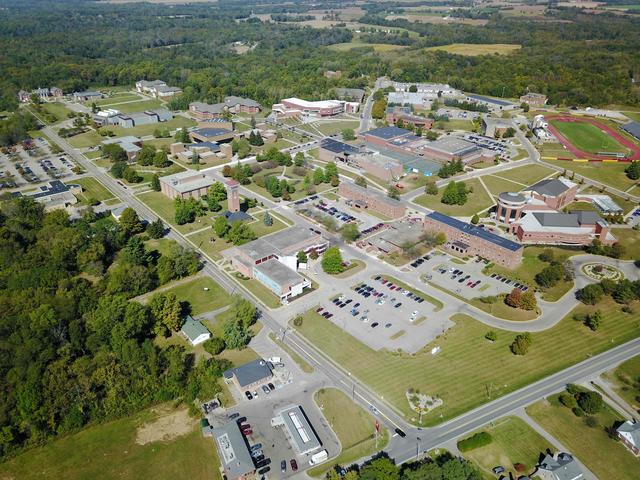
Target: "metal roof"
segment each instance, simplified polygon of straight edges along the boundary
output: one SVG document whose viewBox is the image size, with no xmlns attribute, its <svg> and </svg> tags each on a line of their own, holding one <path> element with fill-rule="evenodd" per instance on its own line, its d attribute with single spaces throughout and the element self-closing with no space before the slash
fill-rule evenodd
<svg viewBox="0 0 640 480">
<path fill-rule="evenodd" d="M 363 135 L 373 136 L 381 139 L 388 140 L 413 133 L 409 130 L 393 126 L 388 126 L 386 127 L 382 127 L 370 130 L 364 133 Z"/>
<path fill-rule="evenodd" d="M 310 423 L 306 415 L 300 406 L 294 406 L 283 410 L 280 414 L 283 422 L 287 429 L 293 445 L 300 454 L 310 453 L 321 448 L 321 443 L 316 433 Z"/>
<path fill-rule="evenodd" d="M 323 138 L 320 143 L 320 147 L 326 150 L 328 150 L 334 153 L 344 153 L 350 155 L 355 154 L 360 152 L 360 148 L 337 140 L 330 138 Z"/>
<path fill-rule="evenodd" d="M 467 94 L 467 98 L 468 97 L 475 100 L 486 103 L 489 103 L 501 106 L 508 106 L 513 105 L 513 103 L 508 101 L 496 99 L 488 97 L 475 94 Z"/>
<path fill-rule="evenodd" d="M 639 122 L 633 121 L 635 122 L 632 122 L 622 126 L 621 128 L 628 133 L 634 137 L 638 139 L 640 139 L 640 122 Z"/>
<path fill-rule="evenodd" d="M 187 315 L 185 322 L 181 328 L 181 332 L 185 334 L 190 341 L 194 341 L 201 335 L 206 334 L 210 334 L 209 330 L 199 321 L 194 319 L 189 315 Z"/>
<path fill-rule="evenodd" d="M 207 137 L 211 137 L 220 135 L 225 134 L 231 133 L 231 130 L 226 129 L 222 128 L 211 128 L 205 127 L 207 128 L 200 128 L 192 131 L 192 133 L 200 135 Z"/>
<path fill-rule="evenodd" d="M 223 374 L 225 378 L 230 378 L 235 377 L 239 385 L 244 388 L 245 386 L 250 385 L 263 380 L 266 380 L 272 377 L 272 372 L 266 361 L 261 358 L 259 358 L 243 365 L 226 371 Z"/>
<path fill-rule="evenodd" d="M 426 215 L 435 220 L 445 224 L 467 234 L 492 243 L 498 246 L 512 251 L 516 251 L 522 248 L 522 245 L 497 235 L 477 226 L 464 222 L 436 211 Z"/>
<path fill-rule="evenodd" d="M 303 281 L 303 277 L 298 273 L 292 269 L 286 266 L 275 258 L 269 260 L 253 267 L 258 271 L 273 281 L 280 287 L 280 292 L 285 287 L 292 284 L 297 284 Z"/>
<path fill-rule="evenodd" d="M 539 182 L 529 187 L 529 190 L 533 191 L 541 195 L 551 196 L 555 197 L 563 193 L 571 188 L 571 186 L 564 182 L 558 179 L 547 179 Z"/>
<path fill-rule="evenodd" d="M 229 478 L 238 478 L 255 471 L 255 467 L 252 459 L 244 436 L 241 432 L 237 421 L 231 421 L 221 427 L 212 429 L 212 433 L 218 449 L 223 467 Z"/>
</svg>

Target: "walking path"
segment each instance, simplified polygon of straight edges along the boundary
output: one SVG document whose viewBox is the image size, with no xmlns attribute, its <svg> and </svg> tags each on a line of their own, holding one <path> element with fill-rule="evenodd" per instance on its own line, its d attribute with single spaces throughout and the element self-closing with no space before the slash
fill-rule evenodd
<svg viewBox="0 0 640 480">
<path fill-rule="evenodd" d="M 637 420 L 640 418 L 637 411 L 636 411 L 617 393 L 609 382 L 601 376 L 599 376 L 591 381 L 592 384 L 600 388 L 604 393 L 604 399 L 625 418 L 633 418 Z"/>
</svg>

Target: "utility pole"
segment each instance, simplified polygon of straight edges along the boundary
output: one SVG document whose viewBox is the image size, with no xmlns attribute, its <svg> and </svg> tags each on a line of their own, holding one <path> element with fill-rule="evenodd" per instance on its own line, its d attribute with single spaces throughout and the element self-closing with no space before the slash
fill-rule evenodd
<svg viewBox="0 0 640 480">
<path fill-rule="evenodd" d="M 419 455 L 420 443 L 421 439 L 420 437 L 416 437 L 416 460 L 418 460 Z"/>
</svg>

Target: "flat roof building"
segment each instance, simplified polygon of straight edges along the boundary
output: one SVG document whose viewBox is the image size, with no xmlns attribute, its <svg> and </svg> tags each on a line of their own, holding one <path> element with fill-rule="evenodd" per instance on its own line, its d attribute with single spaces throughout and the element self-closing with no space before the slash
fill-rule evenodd
<svg viewBox="0 0 640 480">
<path fill-rule="evenodd" d="M 213 178 L 205 173 L 186 170 L 188 171 L 181 172 L 171 175 L 160 177 L 161 192 L 168 197 L 172 199 L 179 198 L 194 198 L 198 199 L 207 194 L 209 188 L 215 181 Z"/>
<path fill-rule="evenodd" d="M 247 390 L 255 388 L 267 383 L 273 378 L 273 374 L 268 362 L 260 358 L 234 368 L 230 369 L 223 373 L 223 377 L 228 381 L 233 382 L 241 392 Z"/>
<path fill-rule="evenodd" d="M 425 156 L 446 162 L 459 159 L 468 164 L 472 158 L 476 158 L 482 153 L 482 149 L 474 143 L 459 137 L 450 135 L 441 137 L 437 140 L 421 145 L 420 150 Z"/>
<path fill-rule="evenodd" d="M 547 96 L 543 94 L 531 92 L 529 92 L 519 98 L 520 103 L 525 103 L 533 107 L 543 107 L 547 102 Z"/>
<path fill-rule="evenodd" d="M 203 120 L 207 119 L 220 118 L 223 114 L 225 110 L 226 105 L 223 103 L 209 104 L 202 102 L 193 102 L 189 104 L 189 112 L 191 116 L 198 120 Z"/>
<path fill-rule="evenodd" d="M 279 103 L 273 105 L 272 110 L 277 114 L 284 116 L 314 116 L 321 117 L 334 116 L 343 113 L 354 113 L 358 111 L 359 107 L 359 102 L 349 102 L 341 100 L 332 100 L 310 101 L 297 98 L 285 98 Z"/>
<path fill-rule="evenodd" d="M 302 455 L 310 454 L 320 449 L 322 444 L 301 406 L 291 406 L 280 411 L 278 415 L 272 419 L 271 424 L 275 427 L 283 427 L 286 436 L 297 454 Z"/>
<path fill-rule="evenodd" d="M 232 420 L 221 427 L 210 429 L 227 479 L 232 480 L 242 480 L 253 477 L 256 469 L 245 438 L 241 431 L 237 422 Z"/>
<path fill-rule="evenodd" d="M 406 212 L 406 207 L 404 203 L 389 197 L 383 193 L 375 189 L 364 188 L 350 182 L 342 181 L 338 188 L 338 194 L 352 203 L 354 207 L 373 210 L 390 218 L 397 219 L 403 217 Z"/>
<path fill-rule="evenodd" d="M 488 106 L 488 107 L 499 110 L 508 110 L 513 109 L 518 106 L 512 102 L 495 98 L 474 94 L 467 94 L 467 100 L 473 102 Z"/>
<path fill-rule="evenodd" d="M 603 244 L 608 245 L 615 243 L 616 239 L 610 231 L 610 225 L 595 212 L 587 211 L 582 211 L 567 213 L 542 211 L 544 212 L 531 212 L 527 213 L 515 223 L 510 226 L 510 230 L 514 232 L 520 242 L 527 244 L 580 245 L 590 245 L 594 239 L 600 240 Z"/>
<path fill-rule="evenodd" d="M 640 122 L 638 122 L 634 121 L 629 123 L 622 126 L 621 125 L 622 130 L 623 130 L 638 140 L 640 140 Z"/>
<path fill-rule="evenodd" d="M 362 89 L 352 88 L 335 88 L 334 90 L 339 100 L 344 100 L 354 102 L 362 103 L 366 92 Z"/>
<path fill-rule="evenodd" d="M 76 196 L 82 193 L 82 189 L 81 185 L 72 183 L 65 183 L 59 180 L 53 180 L 47 184 L 39 186 L 36 190 L 25 195 L 44 205 L 45 211 L 50 211 L 60 209 L 65 209 L 70 211 L 72 206 L 79 202 Z M 18 197 L 24 196 L 22 192 L 16 192 L 12 195 Z"/>
<path fill-rule="evenodd" d="M 143 142 L 139 137 L 131 136 L 125 136 L 123 137 L 113 138 L 105 140 L 101 142 L 103 145 L 114 144 L 118 145 L 125 150 L 126 153 L 129 160 L 132 161 L 137 157 L 137 154 L 141 149 Z"/>
<path fill-rule="evenodd" d="M 205 127 L 196 129 L 189 132 L 189 136 L 194 143 L 203 142 L 219 142 L 228 141 L 232 140 L 234 136 L 234 131 L 222 128 Z"/>
<path fill-rule="evenodd" d="M 319 160 L 330 162 L 341 162 L 361 170 L 385 181 L 397 180 L 403 173 L 404 169 L 402 165 L 398 160 L 367 149 L 363 147 L 351 145 L 331 138 L 325 138 L 320 141 L 319 150 Z"/>
<path fill-rule="evenodd" d="M 483 117 L 482 120 L 482 131 L 485 136 L 495 138 L 501 138 L 508 129 L 511 128 L 515 129 L 513 122 L 510 120 L 492 117 Z"/>
</svg>

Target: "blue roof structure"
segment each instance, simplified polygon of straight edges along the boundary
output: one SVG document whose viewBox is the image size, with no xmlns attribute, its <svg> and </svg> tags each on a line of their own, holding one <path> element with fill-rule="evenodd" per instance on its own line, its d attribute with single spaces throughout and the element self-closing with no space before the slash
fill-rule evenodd
<svg viewBox="0 0 640 480">
<path fill-rule="evenodd" d="M 218 152 L 220 151 L 220 147 L 218 143 L 216 142 L 199 142 L 201 143 L 189 144 L 188 147 L 195 147 L 200 148 L 204 147 L 208 148 L 212 151 L 214 152 Z"/>
<path fill-rule="evenodd" d="M 448 216 L 435 211 L 426 216 L 456 229 L 466 234 L 471 235 L 512 251 L 516 251 L 524 247 L 522 245 L 492 233 L 484 229 Z"/>
<path fill-rule="evenodd" d="M 409 130 L 393 126 L 387 126 L 374 129 L 364 132 L 364 135 L 374 136 L 382 139 L 387 140 L 406 135 L 413 133 Z"/>
<path fill-rule="evenodd" d="M 47 185 L 39 186 L 38 193 L 28 195 L 33 198 L 39 198 L 46 197 L 52 195 L 69 191 L 71 188 L 75 188 L 79 186 L 78 184 L 66 184 L 59 180 L 53 180 Z M 15 192 L 20 195 L 14 195 L 19 196 L 23 195 L 19 192 Z"/>
<path fill-rule="evenodd" d="M 514 103 L 503 100 L 496 99 L 488 97 L 475 94 L 467 94 L 467 97 L 481 102 L 490 103 L 501 106 L 507 106 L 514 105 L 512 104 Z"/>
<path fill-rule="evenodd" d="M 330 138 L 323 138 L 320 143 L 320 147 L 335 153 L 342 153 L 352 155 L 360 152 L 360 148 L 337 140 Z"/>
<path fill-rule="evenodd" d="M 633 121 L 635 122 L 632 122 L 622 126 L 621 128 L 628 133 L 634 137 L 640 140 L 640 122 Z"/>
<path fill-rule="evenodd" d="M 193 131 L 193 133 L 208 137 L 213 136 L 229 133 L 231 132 L 230 130 L 221 128 L 201 128 Z"/>
</svg>

